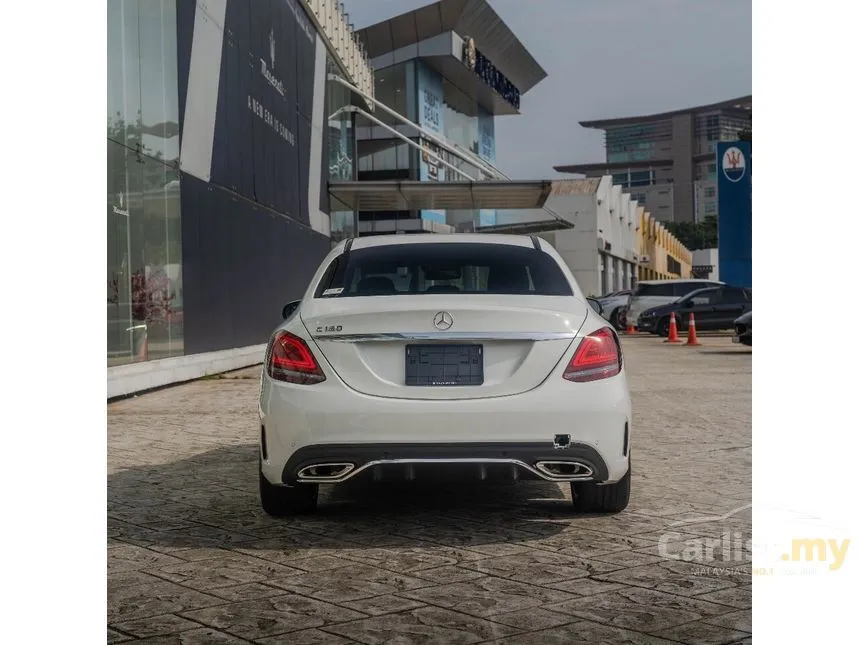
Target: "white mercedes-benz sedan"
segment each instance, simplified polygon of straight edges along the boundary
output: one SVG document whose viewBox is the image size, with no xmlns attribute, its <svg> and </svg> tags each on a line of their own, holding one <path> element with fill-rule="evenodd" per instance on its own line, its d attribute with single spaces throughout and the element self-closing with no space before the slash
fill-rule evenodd
<svg viewBox="0 0 860 645">
<path fill-rule="evenodd" d="M 365 476 L 380 480 L 473 476 L 482 479 L 534 479 L 570 483 L 575 511 L 616 513 L 627 507 L 630 491 L 631 404 L 620 344 L 614 329 L 592 308 L 564 261 L 548 243 L 536 237 L 506 235 L 430 234 L 363 237 L 341 243 L 323 260 L 302 299 L 284 306 L 284 319 L 268 343 L 261 379 L 260 412 L 260 497 L 265 512 L 278 516 L 315 510 L 319 486 Z"/>
</svg>

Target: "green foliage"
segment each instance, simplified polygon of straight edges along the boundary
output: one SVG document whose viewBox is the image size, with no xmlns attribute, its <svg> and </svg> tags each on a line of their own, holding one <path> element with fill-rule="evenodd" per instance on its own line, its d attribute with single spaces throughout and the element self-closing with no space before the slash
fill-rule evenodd
<svg viewBox="0 0 860 645">
<path fill-rule="evenodd" d="M 708 215 L 700 222 L 678 222 L 680 223 L 668 222 L 664 223 L 665 228 L 672 234 L 688 249 L 692 251 L 702 249 L 717 248 L 717 217 L 714 215 Z"/>
</svg>

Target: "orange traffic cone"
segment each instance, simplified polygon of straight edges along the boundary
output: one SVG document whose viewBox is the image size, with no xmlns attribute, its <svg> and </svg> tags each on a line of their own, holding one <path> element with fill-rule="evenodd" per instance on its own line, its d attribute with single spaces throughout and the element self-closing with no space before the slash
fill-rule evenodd
<svg viewBox="0 0 860 645">
<path fill-rule="evenodd" d="M 637 334 L 637 330 L 636 329 L 633 325 L 629 324 L 628 323 L 626 330 L 626 334 L 629 335 L 633 335 Z"/>
<path fill-rule="evenodd" d="M 678 334 L 677 325 L 674 312 L 671 312 L 670 316 L 669 331 L 668 338 L 663 342 L 676 344 L 682 342 Z"/>
<path fill-rule="evenodd" d="M 694 315 L 691 311 L 690 315 L 688 328 L 687 341 L 686 345 L 691 346 L 696 346 L 701 345 L 697 338 Z"/>
</svg>

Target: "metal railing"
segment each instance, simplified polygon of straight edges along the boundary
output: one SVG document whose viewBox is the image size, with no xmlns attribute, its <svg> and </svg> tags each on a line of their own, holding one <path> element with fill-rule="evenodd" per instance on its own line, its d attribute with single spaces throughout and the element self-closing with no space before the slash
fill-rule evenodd
<svg viewBox="0 0 860 645">
<path fill-rule="evenodd" d="M 354 26 L 349 20 L 349 15 L 346 11 L 344 3 L 333 0 L 301 0 L 331 52 L 339 59 L 340 64 L 352 83 L 366 95 L 374 96 L 374 79 L 372 66 L 364 46 L 354 33 Z"/>
</svg>

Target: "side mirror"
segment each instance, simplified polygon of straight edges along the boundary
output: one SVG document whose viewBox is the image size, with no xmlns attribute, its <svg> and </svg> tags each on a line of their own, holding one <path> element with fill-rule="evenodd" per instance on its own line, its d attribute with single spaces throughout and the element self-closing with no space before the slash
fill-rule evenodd
<svg viewBox="0 0 860 645">
<path fill-rule="evenodd" d="M 688 300 L 684 302 L 683 307 L 688 309 L 694 307 L 696 303 L 692 300 Z"/>
<path fill-rule="evenodd" d="M 599 315 L 603 316 L 603 308 L 601 304 L 597 299 L 588 297 L 587 300 L 591 306 Z"/>
<path fill-rule="evenodd" d="M 297 300 L 289 303 L 285 305 L 282 311 L 282 315 L 285 320 L 289 318 L 298 308 L 301 303 L 301 300 Z"/>
</svg>

